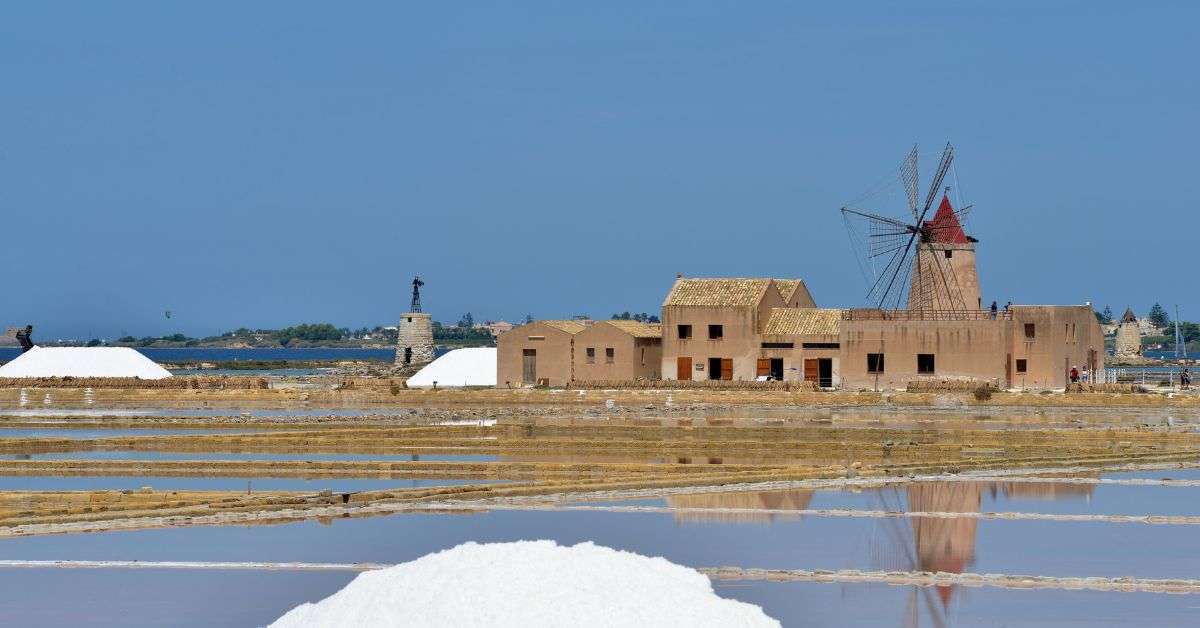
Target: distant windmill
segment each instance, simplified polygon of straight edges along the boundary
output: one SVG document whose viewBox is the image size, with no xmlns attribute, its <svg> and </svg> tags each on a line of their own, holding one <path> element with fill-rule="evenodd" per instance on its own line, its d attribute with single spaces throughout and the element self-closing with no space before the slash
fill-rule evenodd
<svg viewBox="0 0 1200 628">
<path fill-rule="evenodd" d="M 963 232 L 963 222 L 972 205 L 954 210 L 947 187 L 932 219 L 926 219 L 937 198 L 954 157 L 954 147 L 947 142 L 923 203 L 919 200 L 918 150 L 915 145 L 898 167 L 897 178 L 903 190 L 911 215 L 902 219 L 892 218 L 850 206 L 841 207 L 841 211 L 853 247 L 870 286 L 866 296 L 868 302 L 881 309 L 902 309 L 929 311 L 961 311 L 982 309 L 975 259 L 974 239 Z M 860 197 L 859 202 L 885 193 L 888 186 L 880 186 Z"/>
</svg>

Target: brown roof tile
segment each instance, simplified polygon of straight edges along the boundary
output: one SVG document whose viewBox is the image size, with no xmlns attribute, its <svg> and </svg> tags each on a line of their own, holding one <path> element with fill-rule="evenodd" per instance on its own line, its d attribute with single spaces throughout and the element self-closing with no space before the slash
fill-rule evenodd
<svg viewBox="0 0 1200 628">
<path fill-rule="evenodd" d="M 576 334 L 586 329 L 587 325 L 575 320 L 542 320 L 537 322 L 570 334 Z"/>
<path fill-rule="evenodd" d="M 843 309 L 793 308 L 772 308 L 770 316 L 763 331 L 763 335 L 838 335 L 840 331 L 840 325 Z"/>
<path fill-rule="evenodd" d="M 679 278 L 675 283 L 663 304 L 665 306 L 742 307 L 752 307 L 758 304 L 764 292 L 771 283 L 772 279 L 754 278 Z"/>
<path fill-rule="evenodd" d="M 637 338 L 662 338 L 662 328 L 661 324 L 653 324 L 630 320 L 612 319 L 614 320 L 603 321 Z"/>
</svg>

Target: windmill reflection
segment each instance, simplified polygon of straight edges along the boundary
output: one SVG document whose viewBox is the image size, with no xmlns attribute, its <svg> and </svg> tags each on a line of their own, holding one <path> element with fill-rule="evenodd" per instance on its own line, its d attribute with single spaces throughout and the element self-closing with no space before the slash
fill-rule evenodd
<svg viewBox="0 0 1200 628">
<path fill-rule="evenodd" d="M 874 569 L 963 573 L 974 563 L 979 519 L 972 518 L 948 518 L 917 517 L 879 520 L 869 548 Z M 1090 499 L 1094 486 L 1064 483 L 1030 483 L 1015 481 L 1011 482 L 915 482 L 902 489 L 885 489 L 878 492 L 879 507 L 885 510 L 919 512 L 980 512 L 985 492 L 993 500 L 1029 500 Z M 952 624 L 952 607 L 958 587 L 946 585 L 934 587 L 910 587 L 901 625 L 944 627 Z"/>
</svg>

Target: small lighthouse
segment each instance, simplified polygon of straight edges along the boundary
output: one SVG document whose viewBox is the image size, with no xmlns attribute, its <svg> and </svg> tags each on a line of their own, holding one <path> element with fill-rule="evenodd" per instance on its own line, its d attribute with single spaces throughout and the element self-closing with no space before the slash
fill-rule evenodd
<svg viewBox="0 0 1200 628">
<path fill-rule="evenodd" d="M 398 326 L 398 341 L 395 362 L 396 366 L 403 367 L 423 365 L 433 361 L 434 353 L 431 315 L 421 312 L 420 289 L 425 283 L 416 275 L 412 282 L 412 299 L 409 311 L 402 314 Z"/>
</svg>

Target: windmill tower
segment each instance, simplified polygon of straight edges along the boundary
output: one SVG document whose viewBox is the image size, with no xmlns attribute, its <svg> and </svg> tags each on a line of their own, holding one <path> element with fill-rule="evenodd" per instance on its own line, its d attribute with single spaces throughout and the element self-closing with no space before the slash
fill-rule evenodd
<svg viewBox="0 0 1200 628">
<path fill-rule="evenodd" d="M 434 361 L 434 352 L 431 314 L 421 312 L 420 289 L 425 283 L 417 276 L 412 280 L 412 298 L 410 310 L 402 314 L 397 328 L 398 341 L 395 362 L 398 367 L 419 366 Z"/>
<path fill-rule="evenodd" d="M 933 312 L 964 312 L 982 309 L 975 254 L 976 239 L 965 234 L 962 223 L 972 206 L 955 209 L 949 198 L 949 190 L 941 187 L 953 161 L 954 149 L 947 143 L 923 203 L 919 200 L 918 153 L 915 145 L 897 169 L 898 179 L 904 191 L 912 218 L 896 219 L 848 206 L 841 209 L 852 244 L 860 259 L 860 265 L 870 285 L 866 298 L 880 309 L 902 309 Z M 886 188 L 879 188 L 859 198 L 863 200 L 887 192 Z M 932 218 L 926 219 L 940 191 L 941 200 Z"/>
</svg>

